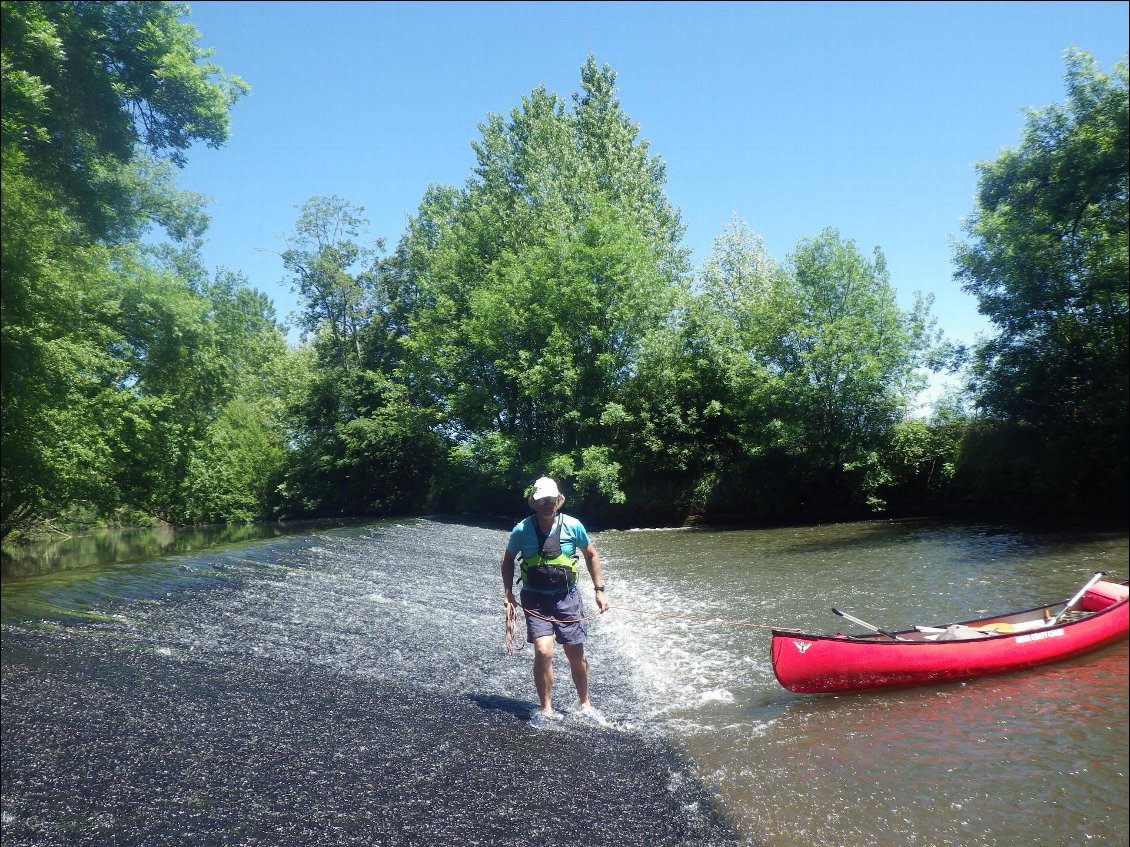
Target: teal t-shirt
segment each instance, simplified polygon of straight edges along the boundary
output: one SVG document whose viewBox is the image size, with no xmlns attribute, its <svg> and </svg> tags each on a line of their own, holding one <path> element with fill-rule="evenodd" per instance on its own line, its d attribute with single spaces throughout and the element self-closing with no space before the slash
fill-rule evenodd
<svg viewBox="0 0 1130 847">
<path fill-rule="evenodd" d="M 531 515 L 516 525 L 511 532 L 506 549 L 511 555 L 516 556 L 520 553 L 525 561 L 539 554 L 540 548 L 536 527 L 536 515 Z M 561 523 L 561 531 L 560 540 L 562 553 L 574 558 L 579 551 L 585 548 L 591 543 L 585 527 L 580 521 L 570 516 L 559 513 L 558 519 Z"/>
</svg>

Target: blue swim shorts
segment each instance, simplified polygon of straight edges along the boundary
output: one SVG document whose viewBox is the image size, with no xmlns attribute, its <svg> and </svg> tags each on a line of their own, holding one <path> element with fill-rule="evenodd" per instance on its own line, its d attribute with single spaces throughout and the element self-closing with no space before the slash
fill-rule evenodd
<svg viewBox="0 0 1130 847">
<path fill-rule="evenodd" d="M 565 595 L 550 595 L 540 594 L 525 590 L 521 592 L 520 601 L 526 612 L 527 641 L 532 644 L 540 637 L 553 635 L 558 643 L 566 645 L 582 644 L 586 641 L 587 631 L 584 622 L 570 623 L 557 623 L 542 619 L 551 617 L 555 621 L 580 621 L 585 615 L 581 595 L 575 586 Z"/>
</svg>

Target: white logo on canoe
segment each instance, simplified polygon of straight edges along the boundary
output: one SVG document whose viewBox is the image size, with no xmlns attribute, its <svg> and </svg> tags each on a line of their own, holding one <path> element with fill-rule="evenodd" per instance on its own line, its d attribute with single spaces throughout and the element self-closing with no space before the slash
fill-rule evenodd
<svg viewBox="0 0 1130 847">
<path fill-rule="evenodd" d="M 1020 644 L 1052 638 L 1061 637 L 1065 635 L 1065 631 L 1061 629 L 1054 629 L 1035 633 L 1027 635 L 1023 635 L 1016 638 L 1016 643 Z"/>
<path fill-rule="evenodd" d="M 794 641 L 793 643 L 801 654 L 803 654 L 812 646 L 812 642 Z"/>
</svg>

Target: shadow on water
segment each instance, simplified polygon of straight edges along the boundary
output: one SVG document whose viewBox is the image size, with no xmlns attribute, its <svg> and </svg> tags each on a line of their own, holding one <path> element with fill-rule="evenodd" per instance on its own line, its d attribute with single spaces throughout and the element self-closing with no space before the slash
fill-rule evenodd
<svg viewBox="0 0 1130 847">
<path fill-rule="evenodd" d="M 497 695 L 482 695 L 472 694 L 467 697 L 471 702 L 486 712 L 499 713 L 521 719 L 525 719 L 529 717 L 531 709 L 530 701 Z"/>
</svg>

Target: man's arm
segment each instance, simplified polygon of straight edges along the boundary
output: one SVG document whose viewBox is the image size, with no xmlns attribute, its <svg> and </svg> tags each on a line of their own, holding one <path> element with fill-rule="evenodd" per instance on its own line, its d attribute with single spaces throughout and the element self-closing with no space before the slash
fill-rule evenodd
<svg viewBox="0 0 1130 847">
<path fill-rule="evenodd" d="M 594 595 L 595 601 L 601 613 L 607 611 L 609 607 L 604 586 L 600 556 L 594 545 L 590 542 L 586 547 L 582 548 L 582 552 L 585 558 L 588 571 L 593 582 L 595 592 Z"/>
<path fill-rule="evenodd" d="M 515 556 L 508 551 L 504 551 L 501 562 L 501 572 L 504 588 L 504 592 L 507 609 L 508 614 L 510 610 L 510 606 L 517 605 L 513 594 L 513 585 L 515 570 Z"/>
</svg>

